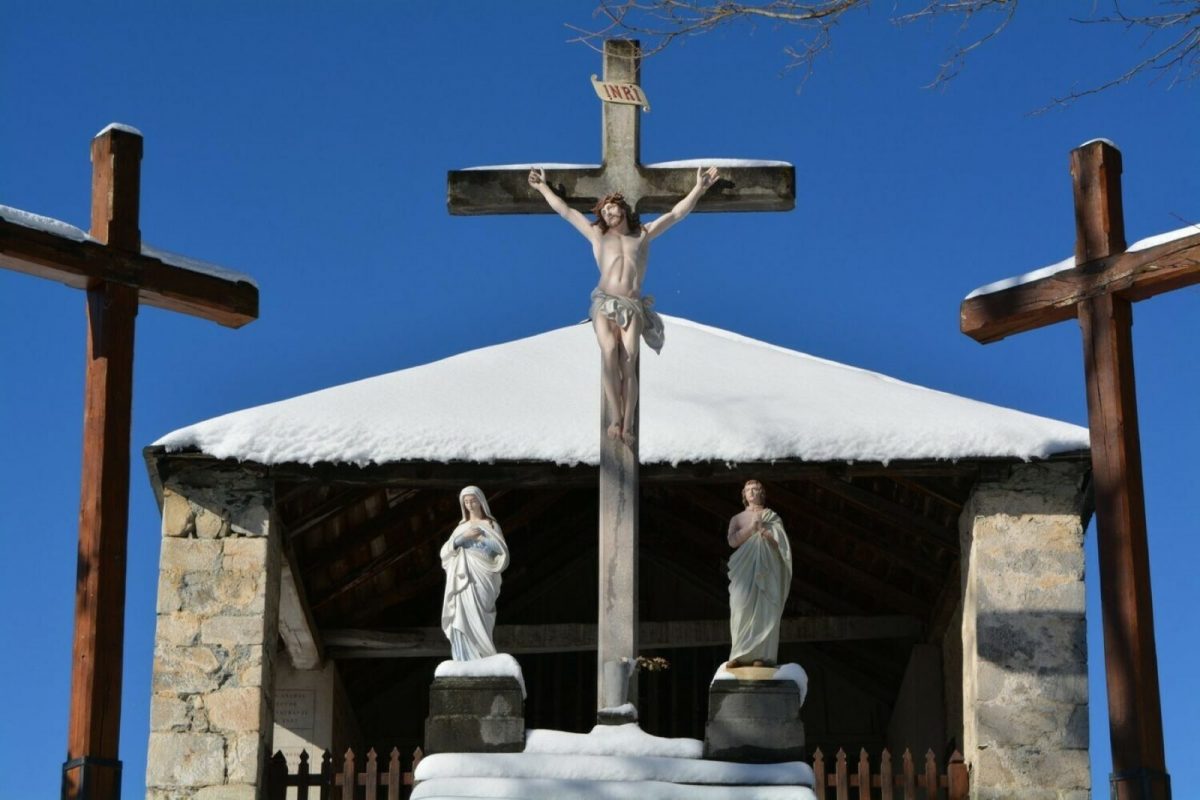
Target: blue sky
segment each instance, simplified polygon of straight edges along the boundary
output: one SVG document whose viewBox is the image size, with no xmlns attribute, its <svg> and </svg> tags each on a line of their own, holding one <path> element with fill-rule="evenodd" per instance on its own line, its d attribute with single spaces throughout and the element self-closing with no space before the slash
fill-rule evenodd
<svg viewBox="0 0 1200 800">
<path fill-rule="evenodd" d="M 450 218 L 445 209 L 445 170 L 476 164 L 599 160 L 599 107 L 587 78 L 601 67 L 597 54 L 568 40 L 564 22 L 588 23 L 589 3 L 184 3 L 5 4 L 0 43 L 0 202 L 88 227 L 91 136 L 113 120 L 135 125 L 145 134 L 141 228 L 145 242 L 254 274 L 262 289 L 261 319 L 239 331 L 147 307 L 138 318 L 122 743 L 126 798 L 143 796 L 159 521 L 139 450 L 170 430 L 218 414 L 405 367 L 578 321 L 585 315 L 594 268 L 578 236 L 555 217 Z M 1086 421 L 1079 329 L 1073 321 L 983 347 L 957 332 L 958 301 L 975 286 L 1059 260 L 1072 252 L 1074 231 L 1067 154 L 1079 142 L 1105 135 L 1123 149 L 1126 226 L 1130 241 L 1200 220 L 1197 86 L 1140 81 L 1041 116 L 1028 115 L 1056 94 L 1109 77 L 1145 51 L 1139 35 L 1067 21 L 1091 13 L 1091 1 L 1065 1 L 1023 9 L 1007 32 L 974 54 L 961 77 L 940 91 L 924 90 L 955 31 L 954 23 L 892 27 L 887 4 L 845 19 L 802 92 L 795 74 L 779 76 L 790 34 L 765 25 L 695 38 L 646 62 L 642 80 L 654 110 L 643 118 L 643 160 L 710 157 L 780 158 L 796 164 L 797 208 L 788 214 L 697 215 L 657 243 L 647 282 L 663 311 L 939 389 L 1082 424 Z M 0 790 L 0 798 L 53 797 L 65 748 L 76 542 L 84 338 L 83 294 L 46 281 L 0 270 L 0 486 L 0 608 Z M 1135 344 L 1168 765 L 1178 788 L 1200 781 L 1200 698 L 1191 685 L 1200 544 L 1192 501 L 1200 478 L 1195 361 L 1200 293 L 1191 288 L 1136 306 Z M 1098 602 L 1094 581 L 1089 598 L 1094 783 L 1102 788 L 1109 770 Z M 1089 576 L 1095 576 L 1094 532 L 1089 532 Z"/>
</svg>

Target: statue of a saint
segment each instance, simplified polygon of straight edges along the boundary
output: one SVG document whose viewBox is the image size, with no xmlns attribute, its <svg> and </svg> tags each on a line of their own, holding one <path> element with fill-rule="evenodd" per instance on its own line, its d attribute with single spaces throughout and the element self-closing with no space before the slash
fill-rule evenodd
<svg viewBox="0 0 1200 800">
<path fill-rule="evenodd" d="M 758 480 L 749 480 L 742 490 L 744 510 L 730 519 L 727 536 L 728 544 L 736 550 L 729 562 L 731 625 L 732 647 L 727 667 L 764 666 L 775 667 L 778 656 L 780 622 L 785 602 L 790 590 L 792 571 L 790 544 L 779 515 L 764 506 L 766 492 Z"/>
<path fill-rule="evenodd" d="M 446 574 L 444 601 L 441 621 L 443 630 L 450 642 L 453 661 L 468 661 L 495 655 L 496 651 L 492 638 L 496 615 L 496 603 L 501 587 L 501 574 L 509 563 L 509 551 L 499 524 L 492 515 L 483 492 L 476 486 L 467 486 L 459 494 L 462 519 L 440 551 L 441 562 Z"/>
<path fill-rule="evenodd" d="M 551 207 L 589 241 L 600 275 L 598 286 L 591 294 L 590 316 L 603 356 L 603 391 L 611 422 L 606 432 L 609 438 L 619 439 L 632 446 L 634 440 L 633 421 L 638 397 L 637 370 L 640 335 L 656 353 L 662 348 L 664 335 L 661 317 L 652 310 L 653 298 L 641 294 L 650 242 L 692 211 L 703 194 L 720 177 L 715 167 L 697 169 L 695 186 L 672 210 L 643 225 L 620 193 L 606 195 L 595 205 L 596 220 L 591 222 L 582 214 L 571 208 L 546 183 L 543 169 L 531 169 L 528 183 L 539 191 Z"/>
</svg>

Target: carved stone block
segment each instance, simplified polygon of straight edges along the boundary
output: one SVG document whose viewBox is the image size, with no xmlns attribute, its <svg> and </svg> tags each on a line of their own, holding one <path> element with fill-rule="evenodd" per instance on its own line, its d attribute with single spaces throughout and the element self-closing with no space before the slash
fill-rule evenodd
<svg viewBox="0 0 1200 800">
<path fill-rule="evenodd" d="M 448 752 L 521 752 L 524 748 L 525 721 L 524 716 L 524 702 L 520 685 L 514 677 L 469 677 L 435 678 L 430 690 L 430 711 L 425 726 L 424 753 L 429 754 Z"/>
<path fill-rule="evenodd" d="M 705 730 L 704 757 L 708 759 L 752 763 L 773 763 L 806 759 L 804 727 L 800 718 L 801 698 L 797 684 L 790 680 L 717 680 L 710 686 L 708 719 Z"/>
</svg>

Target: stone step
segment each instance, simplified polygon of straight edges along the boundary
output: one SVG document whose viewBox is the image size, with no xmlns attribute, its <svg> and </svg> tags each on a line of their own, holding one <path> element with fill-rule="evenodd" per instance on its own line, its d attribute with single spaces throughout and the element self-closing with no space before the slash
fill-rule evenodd
<svg viewBox="0 0 1200 800">
<path fill-rule="evenodd" d="M 600 798 L 607 800 L 671 800 L 687 798 L 693 800 L 808 800 L 815 797 L 809 788 L 815 780 L 810 766 L 804 763 L 747 764 L 672 757 L 526 753 L 443 753 L 425 757 L 418 766 L 413 800 L 453 797 L 470 798 Z"/>
<path fill-rule="evenodd" d="M 657 781 L 596 781 L 541 778 L 440 778 L 419 782 L 411 796 L 411 800 L 472 800 L 482 798 L 512 800 L 816 800 L 816 796 L 808 786 L 770 785 L 701 785 L 679 784 Z"/>
</svg>

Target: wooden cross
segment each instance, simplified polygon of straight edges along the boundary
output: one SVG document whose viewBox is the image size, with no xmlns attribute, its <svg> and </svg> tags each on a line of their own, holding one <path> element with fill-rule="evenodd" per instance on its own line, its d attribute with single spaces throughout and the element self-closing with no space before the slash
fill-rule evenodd
<svg viewBox="0 0 1200 800">
<path fill-rule="evenodd" d="M 139 226 L 139 194 L 142 136 L 134 129 L 113 124 L 96 136 L 91 145 L 93 171 L 90 233 L 86 235 L 66 224 L 0 207 L 0 266 L 86 289 L 88 324 L 82 478 L 69 730 L 62 797 L 71 800 L 118 800 L 121 764 L 118 758 L 123 643 L 134 323 L 140 302 L 206 318 L 234 328 L 258 317 L 258 289 L 249 282 L 226 273 L 214 274 L 191 261 L 142 247 Z"/>
<path fill-rule="evenodd" d="M 609 425 L 607 404 L 602 401 L 600 427 L 601 455 L 599 497 L 599 614 L 597 664 L 597 709 L 602 708 L 614 693 L 608 684 L 623 680 L 618 669 L 604 667 L 638 657 L 637 566 L 638 536 L 638 450 L 609 439 L 604 433 Z M 603 103 L 603 164 L 596 168 L 545 169 L 546 182 L 572 207 L 589 213 L 600 197 L 619 190 L 636 212 L 666 212 L 695 186 L 696 167 L 647 167 L 640 163 L 640 109 L 634 105 Z M 448 205 L 451 215 L 554 213 L 539 193 L 527 184 L 528 167 L 453 171 L 448 173 Z M 721 166 L 722 179 L 701 197 L 695 211 L 787 211 L 794 207 L 795 168 L 788 166 Z M 640 84 L 640 46 L 635 40 L 605 41 L 603 79 L 608 82 Z M 629 696 L 636 702 L 636 681 L 629 681 Z"/>
<path fill-rule="evenodd" d="M 1038 279 L 968 298 L 961 306 L 961 331 L 984 343 L 1077 316 L 1082 329 L 1094 482 L 1113 775 L 1113 797 L 1122 800 L 1161 800 L 1170 796 L 1169 778 L 1166 772 L 1152 610 L 1145 512 L 1132 353 L 1132 302 L 1200 282 L 1200 231 L 1132 252 L 1126 252 L 1120 183 L 1121 153 L 1110 143 L 1099 139 L 1073 150 L 1070 161 L 1074 187 L 1076 227 L 1075 267 Z"/>
</svg>

